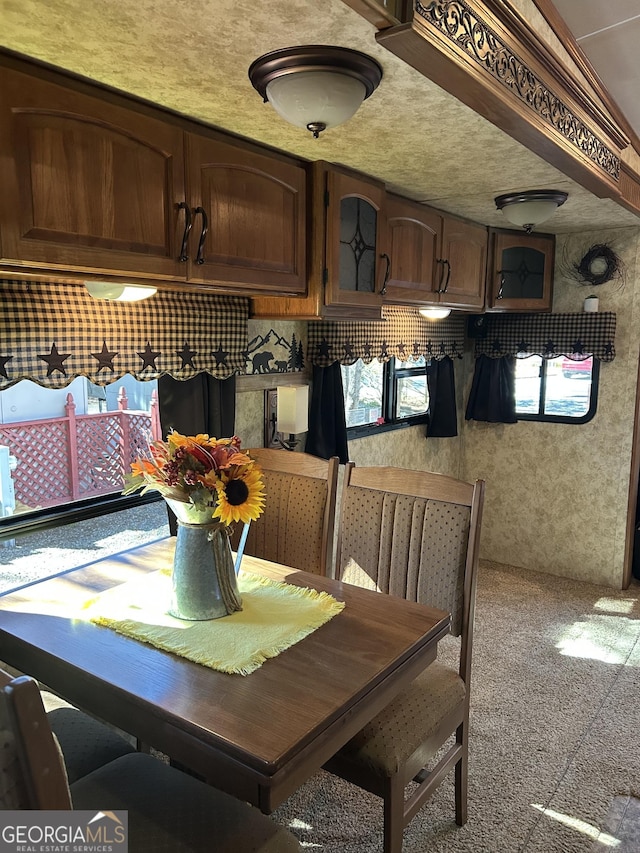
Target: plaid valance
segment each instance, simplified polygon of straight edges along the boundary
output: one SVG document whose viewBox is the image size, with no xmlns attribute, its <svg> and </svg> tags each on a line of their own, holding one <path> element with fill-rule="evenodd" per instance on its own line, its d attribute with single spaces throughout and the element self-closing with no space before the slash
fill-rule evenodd
<svg viewBox="0 0 640 853">
<path fill-rule="evenodd" d="M 415 360 L 421 356 L 438 360 L 446 356 L 462 358 L 465 336 L 465 318 L 461 315 L 451 315 L 444 320 L 430 321 L 419 316 L 418 309 L 389 306 L 383 309 L 384 321 L 350 322 L 321 321 L 308 323 L 308 361 L 317 367 L 326 367 L 336 362 L 346 365 L 351 365 L 361 358 L 366 364 L 375 359 L 384 363 L 394 356 L 402 361 Z"/>
<path fill-rule="evenodd" d="M 485 355 L 492 358 L 518 354 L 537 355 L 550 359 L 561 355 L 582 359 L 592 355 L 601 361 L 610 362 L 615 358 L 615 339 L 616 315 L 612 312 L 596 313 L 536 314 L 504 314 L 486 315 L 486 336 L 476 340 L 475 356 Z"/>
<path fill-rule="evenodd" d="M 0 389 L 8 387 L 25 378 L 46 387 L 62 388 L 78 376 L 84 376 L 97 385 L 107 385 L 128 373 L 143 382 L 167 374 L 179 379 L 188 379 L 204 371 L 221 380 L 237 372 L 245 373 L 249 299 L 241 297 L 160 291 L 151 298 L 140 302 L 130 303 L 93 299 L 81 285 L 0 280 Z"/>
</svg>

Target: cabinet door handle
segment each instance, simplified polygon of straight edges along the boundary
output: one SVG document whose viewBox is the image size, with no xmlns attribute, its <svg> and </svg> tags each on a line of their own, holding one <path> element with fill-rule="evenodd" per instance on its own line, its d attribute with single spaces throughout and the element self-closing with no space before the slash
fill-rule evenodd
<svg viewBox="0 0 640 853">
<path fill-rule="evenodd" d="M 178 206 L 178 210 L 185 209 L 185 225 L 182 240 L 181 249 L 178 258 L 179 262 L 184 262 L 188 261 L 188 256 L 187 252 L 189 235 L 192 227 L 192 218 L 191 211 L 186 202 L 181 202 Z"/>
<path fill-rule="evenodd" d="M 204 244 L 208 229 L 208 219 L 207 214 L 204 208 L 199 206 L 194 209 L 194 215 L 201 214 L 202 218 L 202 226 L 199 239 L 196 259 L 196 263 L 200 265 L 205 263 L 204 252 Z"/>
<path fill-rule="evenodd" d="M 496 296 L 496 300 L 503 298 L 503 291 L 505 284 L 505 280 L 504 275 L 502 269 L 496 272 L 500 277 L 500 283 L 498 291 Z"/>
<path fill-rule="evenodd" d="M 387 253 L 383 253 L 379 257 L 386 259 L 386 268 L 384 277 L 383 284 L 381 291 L 381 295 L 385 295 L 390 274 L 390 258 Z"/>
<path fill-rule="evenodd" d="M 436 264 L 442 264 L 442 271 L 439 284 L 436 292 L 439 294 L 446 292 L 447 287 L 448 287 L 451 269 L 449 261 L 446 259 L 436 259 Z M 446 282 L 445 279 L 445 266 L 446 268 Z M 444 280 L 444 286 L 442 285 Z"/>
</svg>

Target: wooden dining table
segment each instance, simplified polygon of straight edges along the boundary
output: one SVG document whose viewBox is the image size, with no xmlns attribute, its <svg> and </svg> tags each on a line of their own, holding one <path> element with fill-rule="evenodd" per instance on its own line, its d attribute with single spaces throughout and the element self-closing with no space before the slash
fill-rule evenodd
<svg viewBox="0 0 640 853">
<path fill-rule="evenodd" d="M 73 609 L 102 591 L 172 565 L 175 539 L 168 538 L 117 554 L 0 596 L 0 660 L 32 676 L 75 705 L 133 735 L 221 789 L 270 813 L 299 787 L 436 657 L 438 643 L 450 630 L 450 617 L 444 611 L 244 555 L 242 569 L 281 581 L 326 592 L 346 603 L 342 612 L 247 676 L 220 672 L 72 615 Z"/>
</svg>

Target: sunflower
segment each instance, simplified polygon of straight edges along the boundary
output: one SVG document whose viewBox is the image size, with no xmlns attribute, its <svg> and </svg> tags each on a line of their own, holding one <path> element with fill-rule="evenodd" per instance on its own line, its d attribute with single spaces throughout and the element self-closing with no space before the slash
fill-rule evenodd
<svg viewBox="0 0 640 853">
<path fill-rule="evenodd" d="M 240 467 L 232 467 L 221 472 L 216 483 L 217 497 L 217 505 L 212 515 L 226 525 L 236 522 L 246 523 L 256 519 L 261 515 L 264 507 L 264 484 L 260 468 L 254 465 Z"/>
</svg>

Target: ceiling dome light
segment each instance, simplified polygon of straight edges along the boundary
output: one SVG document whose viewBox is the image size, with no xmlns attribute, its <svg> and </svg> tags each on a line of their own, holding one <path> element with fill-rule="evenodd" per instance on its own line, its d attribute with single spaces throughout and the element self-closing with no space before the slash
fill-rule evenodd
<svg viewBox="0 0 640 853">
<path fill-rule="evenodd" d="M 156 294 L 157 288 L 146 285 L 135 285 L 122 283 L 101 281 L 85 281 L 84 284 L 86 289 L 93 298 L 113 301 L 128 302 L 139 301 L 150 297 Z"/>
<path fill-rule="evenodd" d="M 449 316 L 451 312 L 451 308 L 439 307 L 425 307 L 419 309 L 419 313 L 424 319 L 433 320 L 443 319 Z"/>
<path fill-rule="evenodd" d="M 560 206 L 567 200 L 568 196 L 566 192 L 555 190 L 534 190 L 518 193 L 504 194 L 495 198 L 495 204 L 509 222 L 522 228 L 530 234 L 534 227 L 550 218 L 556 210 Z"/>
<path fill-rule="evenodd" d="M 256 59 L 249 68 L 249 79 L 265 102 L 269 101 L 279 115 L 294 126 L 308 129 L 316 139 L 323 130 L 342 124 L 352 117 L 364 100 L 370 96 L 379 84 L 383 73 L 379 63 L 364 53 L 346 48 L 321 45 L 309 45 L 276 50 Z"/>
</svg>

